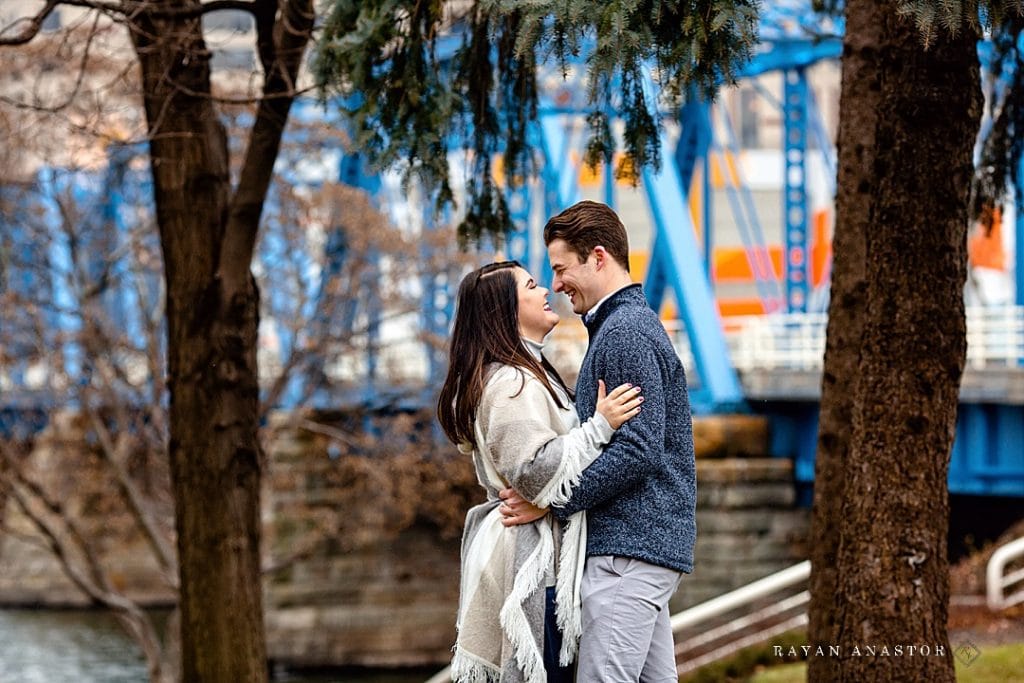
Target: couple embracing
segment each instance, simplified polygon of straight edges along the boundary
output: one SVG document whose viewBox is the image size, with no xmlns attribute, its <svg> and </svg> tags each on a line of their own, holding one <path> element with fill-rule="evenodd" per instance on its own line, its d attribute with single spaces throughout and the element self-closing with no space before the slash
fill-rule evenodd
<svg viewBox="0 0 1024 683">
<path fill-rule="evenodd" d="M 560 320 L 547 303 L 548 291 L 516 262 L 492 263 L 469 274 L 461 283 L 450 351 L 450 367 L 438 404 L 439 420 L 448 437 L 471 457 L 488 501 L 468 511 L 462 546 L 462 573 L 452 676 L 455 683 L 677 682 L 668 602 L 684 573 L 692 572 L 695 532 L 695 467 L 690 410 L 684 369 L 661 323 L 629 276 L 627 234 L 616 213 L 603 204 L 584 200 L 549 220 L 543 232 L 554 276 L 553 289 L 567 294 L 587 327 L 590 343 L 573 392 L 543 354 L 543 340 Z"/>
</svg>

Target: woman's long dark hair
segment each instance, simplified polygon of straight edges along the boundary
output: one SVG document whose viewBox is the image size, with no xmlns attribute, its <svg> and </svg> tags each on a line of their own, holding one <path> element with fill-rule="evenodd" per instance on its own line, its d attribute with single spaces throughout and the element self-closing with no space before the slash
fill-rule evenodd
<svg viewBox="0 0 1024 683">
<path fill-rule="evenodd" d="M 455 444 L 466 443 L 476 445 L 473 424 L 483 391 L 487 364 L 494 363 L 512 365 L 530 372 L 540 380 L 560 408 L 566 408 L 548 377 L 552 376 L 571 399 L 573 395 L 555 369 L 544 357 L 539 363 L 522 341 L 519 326 L 518 295 L 514 269 L 522 266 L 516 261 L 505 261 L 486 265 L 468 274 L 461 282 L 458 295 L 454 327 L 450 343 L 448 372 L 439 397 L 437 412 L 439 421 L 448 438 Z"/>
</svg>

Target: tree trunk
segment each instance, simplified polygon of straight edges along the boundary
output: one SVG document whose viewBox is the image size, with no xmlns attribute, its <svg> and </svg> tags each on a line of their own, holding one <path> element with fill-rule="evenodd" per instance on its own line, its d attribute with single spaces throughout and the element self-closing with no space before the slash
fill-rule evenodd
<svg viewBox="0 0 1024 683">
<path fill-rule="evenodd" d="M 260 450 L 258 440 L 258 391 L 256 358 L 258 294 L 253 278 L 231 278 L 234 287 L 225 286 L 222 253 L 231 199 L 227 136 L 210 96 L 209 53 L 204 44 L 198 18 L 186 20 L 149 18 L 142 12 L 132 30 L 142 72 L 158 222 L 165 268 L 170 406 L 170 459 L 174 494 L 180 577 L 182 679 L 186 681 L 259 682 L 267 679 L 260 570 Z M 250 253 L 232 253 L 239 271 L 248 273 Z"/>
<path fill-rule="evenodd" d="M 966 348 L 963 289 L 966 273 L 967 194 L 972 173 L 972 151 L 980 120 L 981 102 L 975 32 L 965 28 L 956 38 L 942 32 L 926 50 L 911 19 L 898 16 L 891 2 L 847 1 L 839 132 L 839 171 L 832 290 L 823 384 L 812 531 L 810 643 L 825 646 L 824 655 L 810 657 L 808 676 L 810 681 L 954 681 L 952 654 L 946 629 L 949 587 L 947 554 L 948 510 L 947 474 Z"/>
</svg>

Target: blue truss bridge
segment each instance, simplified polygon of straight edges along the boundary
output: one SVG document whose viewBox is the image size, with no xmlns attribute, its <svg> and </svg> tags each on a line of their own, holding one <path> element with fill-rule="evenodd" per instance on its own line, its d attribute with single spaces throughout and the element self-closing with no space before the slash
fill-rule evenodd
<svg viewBox="0 0 1024 683">
<path fill-rule="evenodd" d="M 539 175 L 519 188 L 507 190 L 516 228 L 495 251 L 519 260 L 547 282 L 550 276 L 539 232 L 545 218 L 584 198 L 600 199 L 619 211 L 631 232 L 633 271 L 675 341 L 689 373 L 695 414 L 756 413 L 770 418 L 772 455 L 794 459 L 798 483 L 812 484 L 828 294 L 829 238 L 836 165 L 830 130 L 834 120 L 842 24 L 813 14 L 804 2 L 766 2 L 759 49 L 738 83 L 713 103 L 691 96 L 679 112 L 667 113 L 662 133 L 663 166 L 644 170 L 638 187 L 624 186 L 610 168 L 588 169 L 580 165 L 586 143 L 583 68 L 547 74 L 533 142 Z M 298 332 L 284 324 L 297 313 L 286 288 L 266 288 L 260 354 L 266 368 L 287 367 L 309 335 L 349 334 L 353 340 L 319 375 L 302 374 L 276 395 L 277 407 L 362 408 L 372 411 L 413 410 L 430 406 L 445 369 L 443 346 L 453 313 L 453 298 L 464 267 L 430 265 L 431 233 L 442 234 L 390 174 L 371 171 L 359 153 L 338 141 L 322 146 L 318 163 L 284 154 L 277 169 L 290 185 L 316 190 L 336 182 L 363 189 L 393 221 L 418 235 L 421 258 L 398 269 L 392 257 L 380 253 L 353 275 L 353 226 L 323 222 L 297 255 L 282 245 L 281 225 L 267 224 L 256 269 L 270 269 L 286 258 L 307 259 L 297 285 L 316 324 Z M 968 293 L 968 356 L 949 480 L 952 493 L 1024 497 L 1024 213 L 1008 213 L 988 238 L 977 237 L 974 286 Z M 66 271 L 72 259 L 66 241 L 56 238 L 44 249 L 27 229 L 27 216 L 51 216 L 51 230 L 59 231 L 56 196 L 69 192 L 87 209 L 83 220 L 105 236 L 103 254 L 122 253 L 126 237 L 152 216 L 151 189 L 141 148 L 112 146 L 105 170 L 41 169 L 33 190 L 49 202 L 43 212 L 14 201 L 2 202 L 0 256 L 6 257 L 0 287 L 25 291 L 52 290 L 53 301 L 69 300 L 70 294 L 32 263 Z M 51 359 L 19 351 L 18 324 L 0 326 L 0 432 L 45 424 Z M 101 300 L 110 318 L 127 331 L 137 324 L 138 295 L 113 285 Z M 570 366 L 584 344 L 569 321 L 556 330 L 552 351 Z M 294 120 L 345 127 L 336 114 L 312 101 L 297 103 Z M 379 292 L 397 272 L 404 298 L 415 309 L 390 316 Z M 340 307 L 325 304 L 330 282 L 351 277 L 350 299 Z M 60 328 L 75 324 L 56 312 L 52 317 L 54 348 L 60 348 Z M 82 365 L 82 349 L 66 348 L 60 362 Z M 650 98 L 659 97 L 653 80 L 647 84 Z"/>
</svg>

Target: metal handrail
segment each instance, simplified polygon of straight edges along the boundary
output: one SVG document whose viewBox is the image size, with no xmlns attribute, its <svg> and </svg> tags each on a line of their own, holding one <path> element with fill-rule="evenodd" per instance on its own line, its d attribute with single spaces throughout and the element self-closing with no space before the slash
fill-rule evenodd
<svg viewBox="0 0 1024 683">
<path fill-rule="evenodd" d="M 1004 593 L 1005 589 L 1024 580 L 1024 567 L 1007 574 L 1003 574 L 1007 565 L 1014 560 L 1024 556 L 1024 536 L 1002 546 L 993 553 L 986 567 L 986 583 L 987 603 L 990 610 L 998 611 L 1020 603 L 1024 603 L 1024 587 L 1008 595 Z"/>
<path fill-rule="evenodd" d="M 704 646 L 736 633 L 740 632 L 771 618 L 784 614 L 794 609 L 803 607 L 808 604 L 810 597 L 808 590 L 772 604 L 748 615 L 731 620 L 723 625 L 686 640 L 686 648 L 692 650 Z"/>
<path fill-rule="evenodd" d="M 811 598 L 805 589 L 798 594 L 787 597 L 679 643 L 676 648 L 677 671 L 681 675 L 728 656 L 744 648 L 803 625 L 807 623 L 806 606 Z M 678 613 L 670 619 L 673 634 L 708 622 L 738 609 L 743 608 L 804 583 L 809 579 L 811 566 L 809 561 L 805 561 Z M 718 647 L 691 658 L 685 658 L 686 654 L 714 643 L 721 643 Z M 773 619 L 792 613 L 795 609 L 800 611 L 780 623 L 770 623 Z"/>
<path fill-rule="evenodd" d="M 798 564 L 700 604 L 683 611 L 671 617 L 671 626 L 674 634 L 685 628 L 694 626 L 755 600 L 808 579 L 810 575 L 810 561 L 804 561 Z"/>
<path fill-rule="evenodd" d="M 682 675 L 694 671 L 704 666 L 727 657 L 744 648 L 764 642 L 776 636 L 808 624 L 808 615 L 802 612 L 786 621 L 733 641 L 728 644 L 695 658 L 687 660 L 677 665 L 677 674 Z M 677 659 L 679 654 L 677 650 Z"/>
</svg>

